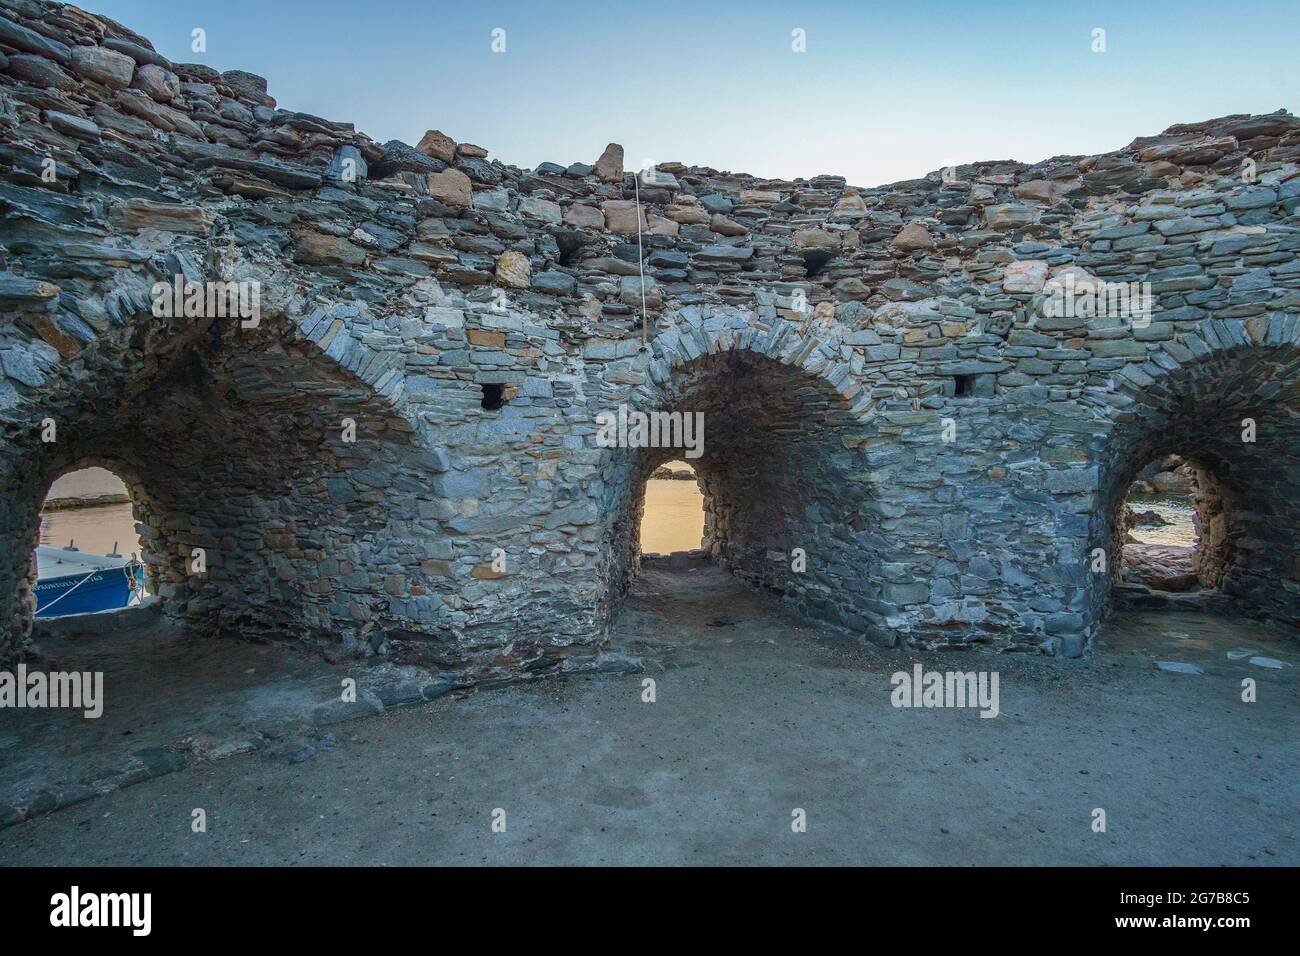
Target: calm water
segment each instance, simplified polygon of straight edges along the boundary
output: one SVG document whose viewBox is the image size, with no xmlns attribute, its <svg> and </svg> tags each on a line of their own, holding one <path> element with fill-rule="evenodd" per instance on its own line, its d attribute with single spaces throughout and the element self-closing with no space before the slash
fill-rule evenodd
<svg viewBox="0 0 1300 956">
<path fill-rule="evenodd" d="M 641 529 L 641 548 L 643 552 L 667 553 L 700 548 L 704 524 L 703 501 L 698 485 L 695 481 L 677 480 L 649 480 L 646 487 L 645 509 Z"/>
<path fill-rule="evenodd" d="M 1127 505 L 1137 512 L 1154 511 L 1172 524 L 1155 527 L 1135 527 L 1129 531 L 1136 541 L 1147 544 L 1155 544 L 1189 546 L 1194 545 L 1193 510 L 1190 497 L 1139 497 L 1135 496 L 1128 499 Z"/>
<path fill-rule="evenodd" d="M 118 553 L 128 555 L 132 552 L 139 554 L 140 547 L 130 503 L 47 512 L 42 515 L 40 544 L 64 548 L 72 539 L 79 550 L 101 554 L 110 554 L 116 541 Z"/>
</svg>

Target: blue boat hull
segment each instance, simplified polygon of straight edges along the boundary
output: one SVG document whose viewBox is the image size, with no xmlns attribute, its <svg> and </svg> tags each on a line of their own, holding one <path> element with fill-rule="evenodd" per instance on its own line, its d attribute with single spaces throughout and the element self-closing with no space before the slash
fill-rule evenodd
<svg viewBox="0 0 1300 956">
<path fill-rule="evenodd" d="M 124 568 L 110 568 L 95 572 L 88 581 L 85 574 L 70 575 L 39 581 L 35 587 L 37 603 L 36 616 L 41 619 L 119 609 L 128 606 L 134 594 L 131 587 L 131 579 Z M 142 571 L 138 571 L 137 589 L 143 588 Z"/>
</svg>

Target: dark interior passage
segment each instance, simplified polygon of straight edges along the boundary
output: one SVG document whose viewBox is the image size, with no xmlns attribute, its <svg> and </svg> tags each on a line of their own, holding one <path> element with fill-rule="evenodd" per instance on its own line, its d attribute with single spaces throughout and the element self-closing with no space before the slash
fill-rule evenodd
<svg viewBox="0 0 1300 956">
<path fill-rule="evenodd" d="M 55 478 L 94 465 L 116 473 L 129 487 L 149 593 L 161 602 L 162 614 L 197 631 L 286 636 L 312 635 L 347 648 L 363 641 L 387 603 L 382 573 L 399 559 L 375 560 L 377 539 L 387 540 L 382 500 L 410 446 L 410 429 L 367 390 L 307 345 L 285 345 L 284 329 L 266 321 L 257 332 L 230 326 L 204 344 L 206 356 L 193 351 L 134 386 L 122 387 L 99 403 L 74 403 L 50 413 L 57 427 L 53 441 L 28 433 L 10 444 L 0 475 L 6 505 L 0 523 L 0 616 L 7 622 L 10 643 L 21 644 L 30 629 L 35 604 L 33 550 L 39 539 L 43 502 Z"/>
<path fill-rule="evenodd" d="M 805 613 L 835 624 L 860 629 L 866 625 L 873 571 L 869 558 L 875 517 L 873 502 L 860 461 L 861 428 L 827 384 L 804 371 L 749 352 L 728 352 L 704 356 L 678 371 L 664 398 L 664 410 L 702 415 L 703 449 L 700 457 L 685 459 L 697 474 L 704 501 L 703 547 L 713 561 L 747 582 L 783 595 Z M 663 463 L 684 457 L 681 448 L 616 449 L 611 475 L 607 533 L 613 594 L 623 594 L 637 573 L 642 550 L 640 535 L 647 480 Z"/>
<path fill-rule="evenodd" d="M 1174 372 L 1144 391 L 1145 408 L 1116 429 L 1109 442 L 1103 475 L 1103 517 L 1109 554 L 1122 557 L 1128 532 L 1124 506 L 1130 489 L 1152 463 L 1176 455 L 1183 459 L 1194 491 L 1190 499 L 1195 516 L 1196 545 L 1191 570 L 1195 580 L 1182 589 L 1215 589 L 1237 601 L 1241 608 L 1300 625 L 1300 557 L 1296 533 L 1300 526 L 1300 389 L 1295 376 L 1300 361 L 1290 349 L 1227 353 Z M 1124 565 L 1123 559 L 1111 563 L 1111 580 L 1118 579 Z"/>
</svg>

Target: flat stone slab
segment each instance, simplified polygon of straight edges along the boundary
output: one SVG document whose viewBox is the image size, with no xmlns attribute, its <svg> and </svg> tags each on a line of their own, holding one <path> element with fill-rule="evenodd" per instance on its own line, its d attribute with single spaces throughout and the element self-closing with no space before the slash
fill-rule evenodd
<svg viewBox="0 0 1300 956">
<path fill-rule="evenodd" d="M 1156 666 L 1160 669 L 1167 672 L 1176 673 L 1200 675 L 1204 673 L 1203 669 L 1200 666 L 1184 662 L 1168 661 L 1156 661 Z"/>
</svg>

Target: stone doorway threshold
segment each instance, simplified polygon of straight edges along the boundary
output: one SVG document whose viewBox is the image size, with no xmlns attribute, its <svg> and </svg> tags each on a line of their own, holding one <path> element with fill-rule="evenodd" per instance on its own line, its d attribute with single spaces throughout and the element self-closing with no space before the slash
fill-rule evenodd
<svg viewBox="0 0 1300 956">
<path fill-rule="evenodd" d="M 708 552 L 702 549 L 694 549 L 683 551 L 676 551 L 666 554 L 651 552 L 643 552 L 641 556 L 641 564 L 643 569 L 652 569 L 678 571 L 684 571 L 694 569 L 700 569 L 714 566 Z"/>
<path fill-rule="evenodd" d="M 1264 616 L 1252 616 L 1245 612 L 1230 596 L 1213 589 L 1201 589 L 1189 591 L 1167 591 L 1129 582 L 1116 584 L 1113 591 L 1114 606 L 1118 614 L 1125 615 L 1144 612 L 1163 612 L 1173 614 L 1203 614 L 1222 619 L 1235 619 L 1248 618 L 1258 622 L 1258 626 L 1275 633 L 1285 640 L 1300 641 L 1300 619 L 1290 622 Z"/>
</svg>

